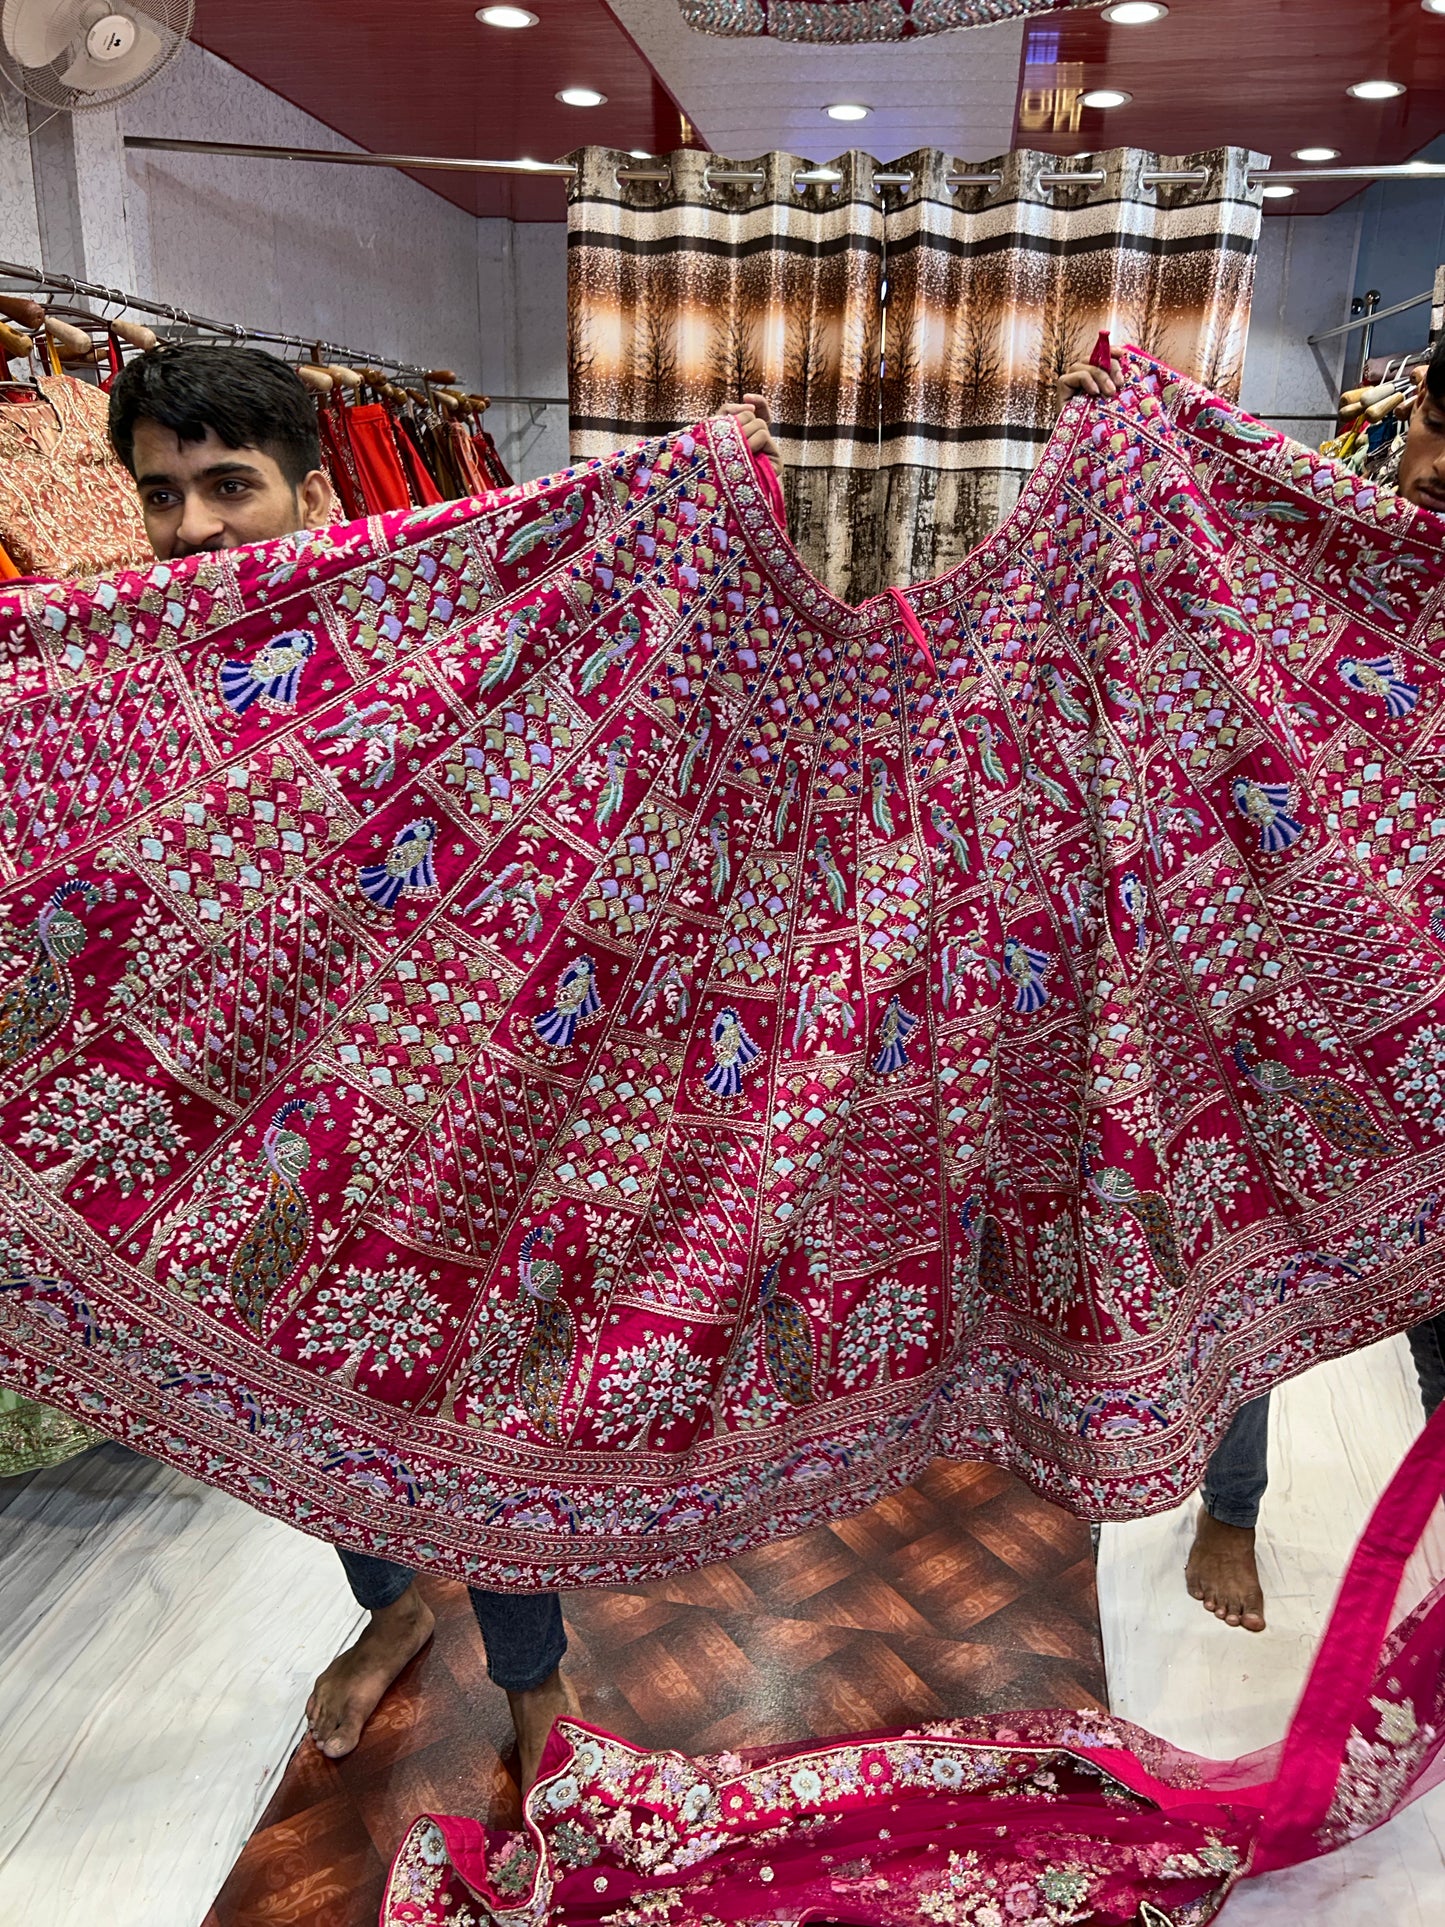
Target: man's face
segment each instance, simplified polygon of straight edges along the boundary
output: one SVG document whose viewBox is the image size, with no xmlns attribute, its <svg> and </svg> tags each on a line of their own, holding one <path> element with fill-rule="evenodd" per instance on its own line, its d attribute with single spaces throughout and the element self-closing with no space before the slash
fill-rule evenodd
<svg viewBox="0 0 1445 1927">
<path fill-rule="evenodd" d="M 1397 489 L 1406 499 L 1419 506 L 1445 514 L 1445 406 L 1422 385 L 1419 399 L 1411 415 L 1397 475 Z"/>
<path fill-rule="evenodd" d="M 254 448 L 230 448 L 210 429 L 199 442 L 182 442 L 174 432 L 147 418 L 135 426 L 133 450 L 137 490 L 148 537 L 156 555 L 165 561 L 272 540 L 306 528 L 322 527 L 333 518 L 330 483 L 322 471 L 311 471 L 297 487 L 289 483 L 273 455 Z"/>
</svg>

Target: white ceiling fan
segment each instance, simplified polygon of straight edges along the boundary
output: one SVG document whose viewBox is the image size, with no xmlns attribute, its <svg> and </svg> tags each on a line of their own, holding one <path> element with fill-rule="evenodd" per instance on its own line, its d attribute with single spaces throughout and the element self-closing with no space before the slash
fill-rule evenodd
<svg viewBox="0 0 1445 1927">
<path fill-rule="evenodd" d="M 0 0 L 0 72 L 24 96 L 53 110 L 73 112 L 110 105 L 139 91 L 157 76 L 183 49 L 194 21 L 195 0 Z"/>
</svg>

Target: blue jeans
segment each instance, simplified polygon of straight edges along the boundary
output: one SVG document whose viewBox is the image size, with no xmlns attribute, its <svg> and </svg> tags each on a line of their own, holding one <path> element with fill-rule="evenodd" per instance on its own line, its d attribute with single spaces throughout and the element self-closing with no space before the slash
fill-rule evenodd
<svg viewBox="0 0 1445 1927">
<path fill-rule="evenodd" d="M 1256 1526 L 1261 1500 L 1268 1484 L 1267 1444 L 1269 1397 L 1267 1393 L 1241 1407 L 1207 1465 L 1202 1490 L 1204 1508 L 1219 1522 L 1248 1529 Z M 1445 1398 L 1445 1312 L 1410 1329 L 1406 1334 L 1415 1366 L 1426 1417 L 1430 1417 Z"/>
<path fill-rule="evenodd" d="M 542 1684 L 559 1665 L 567 1645 L 558 1593 L 498 1593 L 469 1588 L 469 1595 L 486 1651 L 488 1672 L 494 1683 L 510 1692 L 528 1691 Z M 413 1581 L 414 1571 L 392 1562 L 337 1546 L 337 1550 L 356 1602 L 369 1611 L 383 1610 L 401 1598 Z"/>
</svg>

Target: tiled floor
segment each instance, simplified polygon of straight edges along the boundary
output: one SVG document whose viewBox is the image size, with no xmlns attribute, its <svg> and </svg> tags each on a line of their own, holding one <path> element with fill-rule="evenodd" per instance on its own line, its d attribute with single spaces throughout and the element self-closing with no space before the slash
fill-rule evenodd
<svg viewBox="0 0 1445 1927">
<path fill-rule="evenodd" d="M 1088 1530 L 991 1468 L 935 1465 L 923 1481 L 855 1518 L 713 1568 L 645 1588 L 568 1596 L 570 1666 L 588 1716 L 629 1740 L 696 1751 L 896 1725 L 945 1714 L 1007 1707 L 1100 1704 L 1103 1684 Z M 295 1760 L 204 1927 L 373 1927 L 387 1858 L 418 1810 L 460 1811 L 515 1825 L 517 1792 L 500 1754 L 508 1733 L 504 1703 L 484 1678 L 476 1629 L 459 1588 L 429 1585 L 439 1624 L 438 1639 L 402 1679 L 352 1757 L 332 1765 L 305 1747 Z"/>
</svg>

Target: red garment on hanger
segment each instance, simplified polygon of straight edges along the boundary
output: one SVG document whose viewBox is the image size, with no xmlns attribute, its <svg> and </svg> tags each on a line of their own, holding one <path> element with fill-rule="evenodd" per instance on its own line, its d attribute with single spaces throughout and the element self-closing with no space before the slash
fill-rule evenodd
<svg viewBox="0 0 1445 1927">
<path fill-rule="evenodd" d="M 342 512 L 341 520 L 361 519 L 367 513 L 351 446 L 343 424 L 344 406 L 334 397 L 328 397 L 318 404 L 318 427 L 325 465 Z"/>
<path fill-rule="evenodd" d="M 345 416 L 347 432 L 368 514 L 412 507 L 412 495 L 397 447 L 388 412 L 381 403 L 351 405 Z"/>
<path fill-rule="evenodd" d="M 404 421 L 394 420 L 393 427 L 398 451 L 410 485 L 413 502 L 418 506 L 438 505 L 445 499 Z"/>
<path fill-rule="evenodd" d="M 505 488 L 513 485 L 513 479 L 501 458 L 495 442 L 489 432 L 483 427 L 477 431 L 474 439 L 478 445 L 478 454 L 483 467 L 490 477 L 494 487 Z"/>
</svg>

